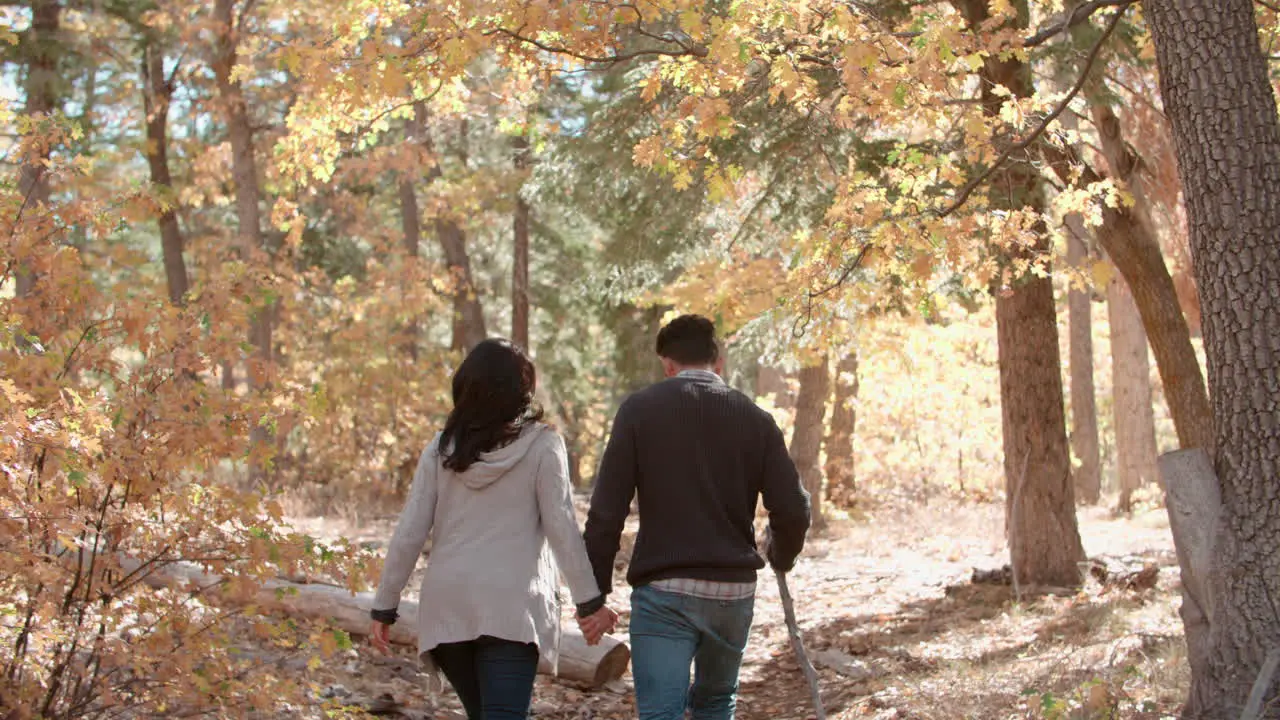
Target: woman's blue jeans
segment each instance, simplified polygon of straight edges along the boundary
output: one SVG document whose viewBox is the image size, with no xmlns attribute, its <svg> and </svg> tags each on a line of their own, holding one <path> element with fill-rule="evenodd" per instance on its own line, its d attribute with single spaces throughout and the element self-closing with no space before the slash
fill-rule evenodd
<svg viewBox="0 0 1280 720">
<path fill-rule="evenodd" d="M 472 641 L 442 644 L 430 650 L 432 658 L 451 684 L 463 705 L 469 720 L 525 720 L 529 713 L 539 656 L 536 645 L 505 640 L 488 636 L 482 636 Z"/>
<path fill-rule="evenodd" d="M 683 720 L 687 708 L 695 720 L 732 720 L 736 704 L 739 672 L 753 617 L 754 598 L 735 600 L 710 600 L 641 586 L 632 591 L 630 629 L 633 674 L 640 720 Z M 692 687 L 690 681 L 690 665 L 694 667 Z"/>
</svg>

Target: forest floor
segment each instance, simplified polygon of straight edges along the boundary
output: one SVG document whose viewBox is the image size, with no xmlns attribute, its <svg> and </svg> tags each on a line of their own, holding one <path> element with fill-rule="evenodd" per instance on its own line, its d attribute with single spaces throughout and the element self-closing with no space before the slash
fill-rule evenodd
<svg viewBox="0 0 1280 720">
<path fill-rule="evenodd" d="M 861 518 L 840 520 L 811 541 L 789 580 L 806 646 L 818 669 L 828 717 L 937 720 L 1028 718 L 1157 718 L 1174 716 L 1189 679 L 1179 618 L 1178 571 L 1165 511 L 1157 508 L 1119 519 L 1102 507 L 1079 511 L 1080 533 L 1089 558 L 1146 570 L 1136 588 L 1090 576 L 1084 588 L 1073 594 L 1018 597 L 1009 584 L 971 582 L 974 570 L 995 570 L 1006 564 L 1002 504 L 936 504 L 908 509 L 881 508 Z M 737 716 L 743 720 L 801 720 L 814 717 L 808 689 L 789 642 L 773 574 L 761 573 L 752 633 L 744 664 Z M 401 718 L 462 718 L 461 707 L 448 689 L 437 698 L 427 698 L 407 647 L 398 662 L 368 660 L 371 653 L 361 645 L 344 658 L 309 672 L 318 698 L 331 697 L 325 716 L 360 717 L 336 709 L 336 704 L 368 705 L 368 699 L 390 693 Z M 541 720 L 577 720 L 636 717 L 629 673 L 611 687 L 588 691 L 539 675 L 533 712 Z M 353 540 L 387 539 L 391 520 L 361 522 Z M 619 633 L 625 633 L 629 602 L 624 585 L 611 601 L 623 613 Z M 309 531 L 343 529 L 316 519 L 303 523 Z M 406 592 L 416 592 L 416 576 Z"/>
</svg>

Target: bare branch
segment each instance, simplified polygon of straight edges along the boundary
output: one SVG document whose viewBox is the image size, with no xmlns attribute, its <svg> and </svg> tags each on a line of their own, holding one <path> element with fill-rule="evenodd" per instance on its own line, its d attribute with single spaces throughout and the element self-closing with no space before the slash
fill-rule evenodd
<svg viewBox="0 0 1280 720">
<path fill-rule="evenodd" d="M 1029 37 L 1024 39 L 1023 46 L 1030 47 L 1040 45 L 1057 35 L 1068 30 L 1091 17 L 1098 10 L 1110 7 L 1121 8 L 1116 15 L 1121 15 L 1128 6 L 1135 4 L 1138 0 L 1092 0 L 1078 6 L 1062 21 L 1041 30 Z"/>
<path fill-rule="evenodd" d="M 1240 720 L 1258 720 L 1262 715 L 1267 691 L 1271 686 L 1271 682 L 1280 664 L 1280 649 L 1273 648 L 1267 655 L 1252 686 L 1245 708 L 1240 716 Z"/>
<path fill-rule="evenodd" d="M 953 203 L 939 213 L 938 217 L 946 217 L 962 206 L 968 199 L 974 190 L 1007 162 L 1013 155 L 1026 149 L 1038 140 L 1048 128 L 1067 108 L 1070 103 L 1082 89 L 1103 46 L 1114 32 L 1124 14 L 1123 10 L 1115 13 L 1103 34 L 1099 38 L 1091 49 L 1076 83 L 1034 130 L 1023 139 L 1008 148 L 984 171 L 965 184 L 957 195 Z"/>
<path fill-rule="evenodd" d="M 1042 44 L 1055 36 L 1072 28 L 1088 19 L 1099 10 L 1112 7 L 1124 9 L 1140 0 L 1091 0 L 1078 6 L 1062 21 L 1046 27 L 1023 39 L 1021 47 L 1034 47 Z M 893 37 L 901 39 L 912 39 L 923 35 L 923 31 L 903 31 L 888 33 Z M 1265 0 L 1254 0 L 1266 6 Z"/>
<path fill-rule="evenodd" d="M 872 246 L 872 242 L 868 241 L 862 245 L 859 251 L 847 265 L 843 268 L 839 277 L 832 283 L 820 290 L 812 291 L 808 292 L 808 298 L 813 299 L 823 296 L 838 288 L 846 282 L 850 276 L 861 264 Z"/>
<path fill-rule="evenodd" d="M 673 39 L 662 38 L 665 42 L 669 42 L 678 46 L 673 49 L 654 48 L 602 56 L 593 56 L 578 52 L 566 47 L 550 45 L 520 34 L 520 30 L 512 30 L 504 28 L 496 28 L 483 33 L 487 35 L 497 34 L 507 36 L 519 42 L 530 45 L 546 52 L 570 57 L 593 64 L 613 64 L 647 56 L 657 56 L 680 57 L 685 56 L 706 57 L 709 51 L 707 47 L 699 44 L 686 45 Z"/>
</svg>

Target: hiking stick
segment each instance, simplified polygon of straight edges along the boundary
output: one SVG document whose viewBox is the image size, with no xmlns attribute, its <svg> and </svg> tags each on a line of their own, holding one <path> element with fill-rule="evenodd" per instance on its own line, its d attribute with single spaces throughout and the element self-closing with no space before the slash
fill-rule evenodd
<svg viewBox="0 0 1280 720">
<path fill-rule="evenodd" d="M 817 720 L 826 720 L 826 715 L 819 689 L 817 672 L 809 659 L 805 649 L 796 618 L 794 604 L 785 579 L 785 573 L 774 570 L 778 585 L 786 623 L 793 648 L 797 656 L 798 662 L 808 682 Z"/>
</svg>

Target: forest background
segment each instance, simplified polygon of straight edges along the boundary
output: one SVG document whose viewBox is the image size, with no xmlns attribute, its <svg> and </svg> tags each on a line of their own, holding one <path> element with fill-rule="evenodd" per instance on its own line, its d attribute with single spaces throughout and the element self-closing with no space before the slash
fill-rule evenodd
<svg viewBox="0 0 1280 720">
<path fill-rule="evenodd" d="M 567 441 L 575 484 L 588 488 L 617 402 L 661 374 L 651 346 L 659 324 L 680 311 L 713 316 L 727 344 L 729 382 L 774 411 L 823 521 L 857 522 L 886 506 L 1003 501 L 1016 584 L 1072 587 L 1081 581 L 1076 504 L 1104 504 L 1121 514 L 1159 504 L 1158 453 L 1215 445 L 1184 186 L 1146 9 L 1128 0 L 573 2 L 470 0 L 424 6 L 387 0 L 299 3 L 283 0 L 35 0 L 2 8 L 4 182 L 0 187 L 0 388 L 4 708 L 24 716 L 77 717 L 130 708 L 262 706 L 293 695 L 289 677 L 250 682 L 222 627 L 243 611 L 186 588 L 148 588 L 147 579 L 189 562 L 225 578 L 215 594 L 245 597 L 277 575 L 323 577 L 357 591 L 377 577 L 376 555 L 349 542 L 303 536 L 293 521 L 327 514 L 354 522 L 395 511 L 420 452 L 449 411 L 448 377 L 469 346 L 502 334 L 529 348 L 540 370 L 539 398 Z M 1270 58 L 1280 18 L 1270 4 L 1245 5 L 1254 49 Z M 317 624 L 305 641 L 323 657 L 350 640 Z M 262 616 L 260 633 L 283 633 L 283 619 Z"/>
</svg>

